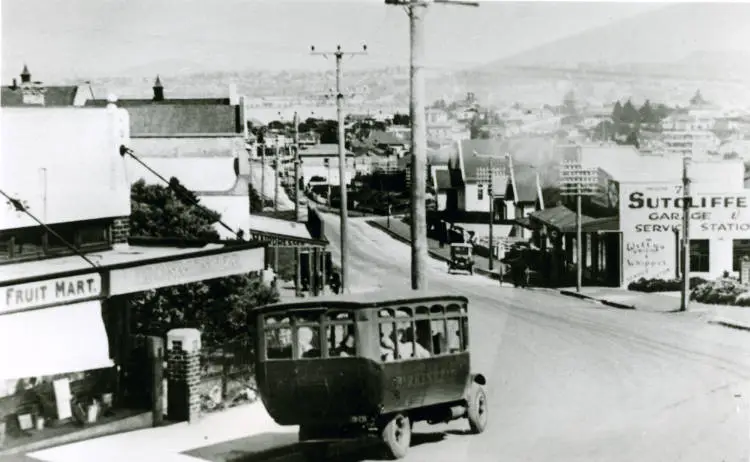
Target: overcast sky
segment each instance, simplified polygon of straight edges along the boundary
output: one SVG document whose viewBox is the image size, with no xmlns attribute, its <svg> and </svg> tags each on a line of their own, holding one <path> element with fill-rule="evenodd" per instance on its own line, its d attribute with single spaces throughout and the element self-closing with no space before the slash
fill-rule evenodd
<svg viewBox="0 0 750 462">
<path fill-rule="evenodd" d="M 300 68 L 329 69 L 332 63 L 308 54 L 311 43 L 322 49 L 330 49 L 339 43 L 346 49 L 359 49 L 362 43 L 368 43 L 369 56 L 352 58 L 347 67 L 364 67 L 408 64 L 408 24 L 406 14 L 401 7 L 386 6 L 382 0 L 297 1 L 279 0 L 2 0 L 2 81 L 6 82 L 18 75 L 24 63 L 28 64 L 35 78 L 48 82 L 64 79 L 124 75 L 151 75 L 162 72 Z M 569 3 L 484 1 L 479 8 L 439 5 L 430 8 L 426 23 L 428 65 L 443 68 L 483 63 L 662 6 L 654 3 Z"/>
</svg>

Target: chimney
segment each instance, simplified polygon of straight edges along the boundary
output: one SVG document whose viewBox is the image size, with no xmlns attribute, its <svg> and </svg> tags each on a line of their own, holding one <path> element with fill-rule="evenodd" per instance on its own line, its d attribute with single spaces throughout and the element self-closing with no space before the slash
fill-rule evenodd
<svg viewBox="0 0 750 462">
<path fill-rule="evenodd" d="M 153 101 L 163 101 L 164 99 L 164 90 L 162 84 L 158 75 L 157 75 L 153 88 L 154 95 L 153 96 Z"/>
<path fill-rule="evenodd" d="M 230 83 L 229 86 L 229 95 L 230 105 L 235 106 L 239 104 L 239 98 L 237 90 L 237 87 L 235 83 Z"/>
<path fill-rule="evenodd" d="M 12 90 L 16 90 L 18 88 L 17 79 L 15 78 L 12 79 L 12 84 L 11 88 Z"/>
<path fill-rule="evenodd" d="M 30 83 L 31 81 L 31 75 L 26 64 L 25 63 L 21 74 L 21 83 Z"/>
</svg>

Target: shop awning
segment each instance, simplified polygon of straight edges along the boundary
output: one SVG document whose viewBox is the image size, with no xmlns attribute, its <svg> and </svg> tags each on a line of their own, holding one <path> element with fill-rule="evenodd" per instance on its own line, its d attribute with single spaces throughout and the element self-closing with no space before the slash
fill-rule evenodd
<svg viewBox="0 0 750 462">
<path fill-rule="evenodd" d="M 109 342 L 102 317 L 100 300 L 40 309 L 10 314 L 0 315 L 0 380 L 36 377 L 112 367 L 113 363 L 109 356 Z"/>
</svg>

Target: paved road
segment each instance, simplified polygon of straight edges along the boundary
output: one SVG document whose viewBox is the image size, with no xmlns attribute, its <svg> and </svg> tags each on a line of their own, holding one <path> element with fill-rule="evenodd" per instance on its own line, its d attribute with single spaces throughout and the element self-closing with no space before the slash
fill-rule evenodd
<svg viewBox="0 0 750 462">
<path fill-rule="evenodd" d="M 490 425 L 484 435 L 472 436 L 458 434 L 468 426 L 463 420 L 442 426 L 415 426 L 415 444 L 406 461 L 654 461 L 737 462 L 750 460 L 750 334 L 707 324 L 695 315 L 636 312 L 613 309 L 547 292 L 497 287 L 498 283 L 479 276 L 446 275 L 446 264 L 431 259 L 429 275 L 430 288 L 465 294 L 470 298 L 473 359 L 473 368 L 488 375 L 491 406 Z M 353 218 L 350 222 L 352 284 L 355 290 L 378 287 L 409 286 L 410 248 L 359 220 Z M 324 215 L 327 236 L 332 243 L 334 258 L 338 258 L 338 216 Z"/>
</svg>

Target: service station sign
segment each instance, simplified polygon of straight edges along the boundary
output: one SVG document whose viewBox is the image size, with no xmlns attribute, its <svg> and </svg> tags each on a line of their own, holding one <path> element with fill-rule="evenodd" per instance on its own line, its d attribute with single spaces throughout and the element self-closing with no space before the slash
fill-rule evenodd
<svg viewBox="0 0 750 462">
<path fill-rule="evenodd" d="M 677 252 L 682 236 L 682 225 L 685 203 L 688 209 L 690 239 L 741 239 L 750 237 L 750 192 L 716 193 L 707 194 L 700 190 L 687 198 L 683 197 L 682 185 L 671 183 L 622 183 L 620 187 L 620 219 L 623 236 L 623 280 L 624 286 L 640 278 L 674 278 L 677 274 Z"/>
</svg>

